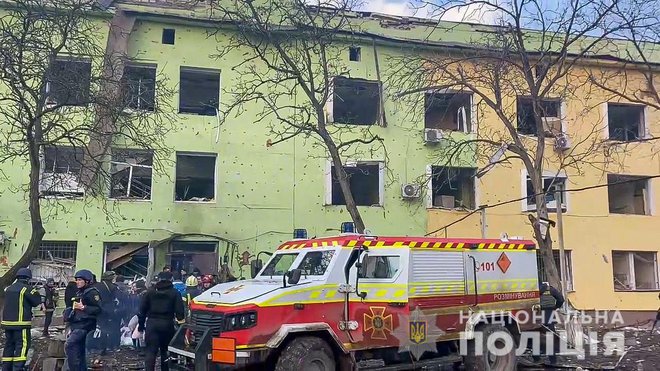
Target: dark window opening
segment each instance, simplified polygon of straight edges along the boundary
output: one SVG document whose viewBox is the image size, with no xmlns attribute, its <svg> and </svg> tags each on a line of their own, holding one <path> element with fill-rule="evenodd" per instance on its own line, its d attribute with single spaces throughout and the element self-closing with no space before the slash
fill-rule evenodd
<svg viewBox="0 0 660 371">
<path fill-rule="evenodd" d="M 185 113 L 202 115 L 207 116 L 216 116 L 219 102 L 220 76 L 220 72 L 182 68 L 180 72 L 180 96 L 179 113 Z"/>
<path fill-rule="evenodd" d="M 625 214 L 646 215 L 650 214 L 649 207 L 649 197 L 648 193 L 649 179 L 644 177 L 610 174 L 607 175 L 608 186 L 608 192 L 609 212 L 613 214 Z"/>
<path fill-rule="evenodd" d="M 110 198 L 141 199 L 147 200 L 151 199 L 152 179 L 153 151 L 122 149 L 120 150 L 113 150 L 111 164 L 111 169 Z"/>
<path fill-rule="evenodd" d="M 566 210 L 565 187 L 566 183 L 566 179 L 562 177 L 545 177 L 543 180 L 543 191 L 545 195 L 545 200 L 546 206 L 549 211 L 556 211 L 557 206 L 556 191 L 560 191 L 560 194 L 562 210 Z M 535 210 L 536 208 L 535 193 L 533 185 L 531 180 L 528 175 L 526 184 L 527 206 L 527 210 Z"/>
<path fill-rule="evenodd" d="M 83 106 L 89 103 L 91 72 L 91 62 L 71 59 L 58 59 L 53 62 L 49 69 L 46 87 L 47 99 L 47 104 L 71 106 Z"/>
<path fill-rule="evenodd" d="M 553 137 L 562 133 L 560 114 L 560 101 L 544 99 L 539 102 L 541 111 L 540 116 L 543 124 L 545 136 Z M 533 103 L 531 98 L 521 97 L 517 97 L 517 124 L 518 134 L 537 136 L 537 129 L 533 107 Z"/>
<path fill-rule="evenodd" d="M 175 193 L 175 200 L 180 201 L 200 201 L 204 202 L 211 201 L 215 198 L 215 163 L 216 159 L 215 155 L 177 154 Z"/>
<path fill-rule="evenodd" d="M 372 125 L 377 123 L 379 119 L 380 107 L 380 86 L 379 82 L 339 77 L 334 78 L 334 87 L 332 105 L 332 111 L 333 121 L 337 123 L 360 125 Z"/>
<path fill-rule="evenodd" d="M 84 192 L 82 185 L 79 184 L 83 165 L 83 149 L 64 146 L 48 146 L 43 149 L 44 159 L 40 183 L 40 193 L 43 195 L 82 195 Z"/>
<path fill-rule="evenodd" d="M 349 50 L 349 60 L 352 61 L 361 61 L 361 48 L 359 47 L 350 47 Z"/>
<path fill-rule="evenodd" d="M 163 44 L 174 45 L 175 41 L 175 29 L 169 29 L 165 28 L 162 32 L 162 42 Z"/>
<path fill-rule="evenodd" d="M 641 139 L 644 135 L 644 107 L 637 105 L 614 104 L 608 103 L 608 121 L 609 139 L 621 141 L 635 141 Z"/>
<path fill-rule="evenodd" d="M 173 241 L 170 245 L 170 252 L 186 252 L 191 253 L 195 252 L 200 253 L 215 253 L 217 249 L 217 242 L 197 241 Z"/>
<path fill-rule="evenodd" d="M 476 169 L 472 168 L 443 167 L 439 166 L 433 166 L 431 183 L 432 191 L 432 206 L 451 209 L 458 208 L 473 209 L 476 207 L 475 202 L 475 180 Z"/>
<path fill-rule="evenodd" d="M 347 174 L 351 192 L 355 201 L 358 206 L 369 206 L 380 205 L 380 168 L 379 164 L 361 163 L 353 167 L 344 167 Z M 345 205 L 346 202 L 333 166 L 332 169 L 332 205 Z"/>
<path fill-rule="evenodd" d="M 471 119 L 471 95 L 463 93 L 448 93 L 444 94 L 434 93 L 425 93 L 425 128 L 434 129 L 441 129 L 466 132 L 472 131 L 470 125 Z"/>
<path fill-rule="evenodd" d="M 125 67 L 122 84 L 124 90 L 125 102 L 125 106 L 132 109 L 140 110 L 153 111 L 154 109 L 156 74 L 156 68 L 152 66 L 141 66 L 133 65 Z"/>
</svg>

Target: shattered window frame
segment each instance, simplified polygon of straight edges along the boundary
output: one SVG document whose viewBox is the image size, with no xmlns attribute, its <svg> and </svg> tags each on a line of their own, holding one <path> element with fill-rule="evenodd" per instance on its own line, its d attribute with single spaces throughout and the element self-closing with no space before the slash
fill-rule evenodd
<svg viewBox="0 0 660 371">
<path fill-rule="evenodd" d="M 473 133 L 473 93 L 466 91 L 428 91 L 424 93 L 424 129 L 432 129 L 447 130 L 456 132 Z M 462 125 L 459 121 L 459 117 L 460 108 L 464 108 L 465 119 Z M 452 115 L 451 121 L 446 120 L 448 115 Z M 451 127 L 446 123 L 451 122 Z"/>
<path fill-rule="evenodd" d="M 175 178 L 174 197 L 175 202 L 194 203 L 215 203 L 217 195 L 217 166 L 218 166 L 216 153 L 195 152 L 176 152 Z M 182 185 L 180 182 L 186 183 L 182 178 L 192 178 L 190 177 L 184 177 L 180 178 L 180 172 L 184 170 L 181 167 L 183 162 L 180 160 L 183 158 L 213 158 L 212 184 L 213 188 L 213 193 L 212 197 L 202 197 L 194 196 L 187 198 L 187 193 L 190 189 L 190 185 L 187 186 L 187 190 L 185 191 L 184 196 L 179 197 L 179 189 Z"/>
<path fill-rule="evenodd" d="M 368 161 L 349 162 L 344 163 L 344 168 L 347 172 L 349 177 L 349 182 L 353 196 L 357 206 L 364 207 L 383 207 L 384 203 L 384 173 L 385 163 L 382 161 Z M 327 189 L 326 194 L 326 206 L 345 206 L 346 203 L 337 178 L 334 171 L 334 164 L 328 160 L 328 168 L 326 178 Z M 358 186 L 351 181 L 351 174 L 362 175 L 366 177 L 373 176 L 369 171 L 378 169 L 375 175 L 377 179 L 377 184 L 369 184 L 369 188 L 377 189 L 377 197 L 370 192 L 374 190 L 362 192 L 358 192 L 353 188 Z M 366 199 L 377 200 L 377 202 L 369 203 Z M 363 201 L 361 194 L 364 194 L 365 199 Z M 361 170 L 360 167 L 367 168 Z"/>
<path fill-rule="evenodd" d="M 644 176 L 617 174 L 607 174 L 608 208 L 609 214 L 622 215 L 635 215 L 648 216 L 653 215 L 653 197 L 651 179 Z M 632 187 L 632 203 L 624 205 L 617 202 L 626 194 L 624 191 L 631 191 L 625 187 Z M 643 213 L 635 211 L 636 207 L 635 201 L 640 196 L 642 200 Z M 632 207 L 632 212 L 626 212 L 625 208 L 629 208 Z M 637 194 L 641 191 L 641 195 Z M 618 204 L 620 207 L 616 207 Z"/>
<path fill-rule="evenodd" d="M 534 120 L 533 105 L 532 98 L 528 96 L 516 96 L 516 129 L 518 134 L 527 136 L 538 137 L 537 129 Z M 542 119 L 550 119 L 551 122 L 558 122 L 559 126 L 558 130 L 550 131 L 544 130 L 546 137 L 554 137 L 560 134 L 564 133 L 564 129 L 562 119 L 562 100 L 559 98 L 539 98 L 542 111 Z M 548 113 L 555 115 L 545 115 Z"/>
<path fill-rule="evenodd" d="M 428 202 L 429 208 L 448 209 L 452 210 L 459 209 L 472 210 L 476 209 L 477 199 L 476 173 L 478 169 L 469 167 L 458 167 L 429 165 L 428 169 L 429 182 L 428 187 L 429 197 Z M 454 194 L 443 194 L 439 193 L 444 186 L 448 185 L 452 189 L 451 183 L 457 181 L 463 187 L 469 186 L 470 198 L 466 205 L 462 196 L 460 201 Z M 441 202 L 436 203 L 436 197 L 447 196 L 454 197 L 454 205 L 451 207 L 443 206 Z M 464 186 L 461 182 L 469 178 L 471 184 Z M 456 194 L 463 193 L 466 191 L 457 188 Z M 462 206 L 456 206 L 457 201 L 462 203 Z M 443 178 L 443 182 L 438 184 L 439 178 Z"/>
<path fill-rule="evenodd" d="M 89 59 L 77 58 L 70 56 L 62 56 L 55 59 L 52 65 L 49 66 L 46 75 L 46 105 L 75 106 L 82 107 L 86 106 L 90 103 L 92 71 L 92 63 Z"/>
<path fill-rule="evenodd" d="M 84 152 L 82 148 L 72 146 L 58 145 L 50 145 L 42 147 L 41 154 L 40 181 L 39 186 L 40 196 L 45 197 L 82 197 L 85 193 L 81 183 L 81 177 L 84 164 Z"/>
<path fill-rule="evenodd" d="M 568 196 L 566 190 L 566 185 L 568 181 L 568 177 L 564 174 L 554 175 L 543 175 L 543 187 L 545 194 L 545 202 L 547 210 L 551 212 L 556 212 L 557 208 L 557 205 L 555 197 L 555 191 L 557 187 L 560 187 L 561 203 L 563 213 L 568 211 Z M 525 171 L 523 175 L 524 183 L 523 187 L 525 199 L 524 202 L 523 211 L 536 211 L 536 206 L 532 182 L 528 174 Z M 550 187 L 554 188 L 550 193 Z"/>
<path fill-rule="evenodd" d="M 657 252 L 651 251 L 632 251 L 612 250 L 612 267 L 614 291 L 656 291 L 660 290 L 660 281 L 659 277 Z M 646 266 L 647 272 L 652 274 L 651 282 L 640 282 L 640 276 L 645 275 L 642 271 L 641 263 L 651 264 L 651 267 Z"/>
<path fill-rule="evenodd" d="M 204 116 L 217 116 L 220 103 L 221 77 L 221 71 L 216 69 L 199 68 L 188 66 L 181 66 L 179 74 L 179 106 L 178 110 L 179 114 L 186 114 Z M 192 92 L 198 93 L 203 99 L 195 101 L 188 96 L 192 93 L 186 90 L 190 88 Z M 208 84 L 207 88 L 212 89 L 216 89 L 215 94 L 208 92 L 208 94 L 200 94 L 205 87 L 204 84 Z"/>
<path fill-rule="evenodd" d="M 645 138 L 647 129 L 646 120 L 646 106 L 637 104 L 615 103 L 607 102 L 607 137 L 609 140 L 621 142 L 633 142 L 641 140 Z M 637 116 L 637 121 L 636 125 L 631 125 L 635 122 L 626 122 L 621 125 L 620 121 L 616 126 L 614 121 L 620 118 L 616 116 L 626 116 L 626 111 L 629 111 L 628 114 Z M 634 130 L 631 127 L 636 126 Z"/>
<path fill-rule="evenodd" d="M 154 153 L 150 150 L 123 148 L 121 149 L 113 149 L 110 164 L 110 181 L 109 198 L 116 200 L 139 200 L 150 201 L 152 197 L 153 181 L 153 159 Z M 123 171 L 128 170 L 128 174 L 120 177 L 118 174 Z M 148 183 L 144 180 L 148 178 Z M 142 158 L 141 162 L 137 161 Z M 117 192 L 123 190 L 122 193 Z M 129 161 L 132 159 L 136 161 Z"/>
<path fill-rule="evenodd" d="M 362 126 L 383 125 L 382 88 L 382 84 L 378 81 L 359 78 L 353 78 L 342 76 L 335 76 L 332 81 L 331 93 L 326 104 L 326 112 L 328 116 L 328 122 L 333 124 L 346 125 Z M 353 111 L 358 110 L 361 112 L 365 112 L 365 107 L 373 110 L 367 115 L 352 116 Z M 356 96 L 360 96 L 364 99 L 373 102 L 361 102 L 354 102 L 350 105 L 348 102 L 350 98 L 357 99 Z M 371 96 L 368 96 L 370 90 L 376 93 Z M 350 89 L 354 89 L 353 95 L 349 95 Z"/>
<path fill-rule="evenodd" d="M 133 110 L 151 112 L 155 111 L 156 99 L 156 88 L 157 66 L 152 64 L 130 64 L 124 67 L 124 72 L 122 76 L 122 86 L 124 98 L 124 104 L 125 110 Z"/>
</svg>

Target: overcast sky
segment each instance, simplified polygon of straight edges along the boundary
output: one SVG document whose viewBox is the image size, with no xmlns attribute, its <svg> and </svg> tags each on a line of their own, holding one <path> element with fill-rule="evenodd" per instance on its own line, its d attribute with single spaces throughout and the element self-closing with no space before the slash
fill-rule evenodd
<svg viewBox="0 0 660 371">
<path fill-rule="evenodd" d="M 424 18 L 435 18 L 433 10 L 428 7 L 417 9 L 411 4 L 411 0 L 364 0 L 364 5 L 361 6 L 361 10 L 404 16 L 414 16 Z M 494 23 L 497 17 L 496 13 L 485 9 L 479 6 L 467 6 L 460 9 L 456 9 L 443 15 L 443 20 L 457 21 L 475 23 L 483 23 L 490 24 Z"/>
</svg>

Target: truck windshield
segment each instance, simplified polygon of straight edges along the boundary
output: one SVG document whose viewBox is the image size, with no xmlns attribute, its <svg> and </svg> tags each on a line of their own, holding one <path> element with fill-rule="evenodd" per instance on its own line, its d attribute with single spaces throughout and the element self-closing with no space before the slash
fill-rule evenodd
<svg viewBox="0 0 660 371">
<path fill-rule="evenodd" d="M 303 275 L 324 275 L 334 255 L 335 250 L 330 250 L 326 251 L 313 251 L 306 254 L 297 269 L 301 269 Z"/>
<path fill-rule="evenodd" d="M 273 257 L 265 268 L 260 276 L 281 276 L 285 274 L 289 270 L 299 254 L 297 253 L 293 253 L 289 254 L 278 254 Z"/>
</svg>

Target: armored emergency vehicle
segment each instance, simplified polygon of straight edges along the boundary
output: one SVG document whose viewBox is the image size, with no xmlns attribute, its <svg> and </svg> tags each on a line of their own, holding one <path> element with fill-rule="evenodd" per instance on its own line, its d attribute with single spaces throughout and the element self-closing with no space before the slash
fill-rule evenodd
<svg viewBox="0 0 660 371">
<path fill-rule="evenodd" d="M 539 302 L 536 250 L 533 242 L 524 240 L 502 240 L 377 237 L 350 234 L 329 238 L 293 240 L 282 244 L 252 279 L 217 285 L 196 298 L 191 305 L 191 323 L 180 328 L 170 346 L 172 366 L 192 370 L 249 368 L 304 371 L 311 370 L 343 370 L 393 367 L 404 370 L 412 360 L 416 364 L 463 361 L 469 370 L 515 370 L 516 361 L 515 350 L 499 357 L 485 350 L 483 355 L 474 354 L 481 344 L 475 344 L 475 334 L 500 332 L 515 338 L 522 330 L 516 321 L 521 311 L 530 312 Z M 458 352 L 461 338 L 466 339 L 470 353 L 461 358 Z"/>
</svg>

